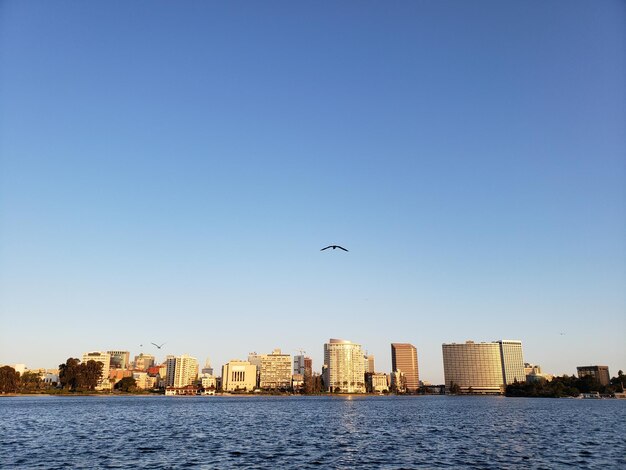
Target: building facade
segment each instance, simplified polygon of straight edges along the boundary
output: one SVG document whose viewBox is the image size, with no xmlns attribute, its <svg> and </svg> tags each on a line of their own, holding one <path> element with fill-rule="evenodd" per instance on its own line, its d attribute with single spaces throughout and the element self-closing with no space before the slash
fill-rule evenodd
<svg viewBox="0 0 626 470">
<path fill-rule="evenodd" d="M 303 355 L 297 355 L 293 357 L 293 374 L 297 374 L 304 375 L 305 371 L 305 356 Z"/>
<path fill-rule="evenodd" d="M 582 378 L 588 376 L 590 376 L 597 382 L 602 385 L 610 385 L 610 376 L 608 366 L 594 365 L 596 366 L 581 366 L 577 367 L 578 378 Z"/>
<path fill-rule="evenodd" d="M 172 355 L 167 355 L 164 363 L 165 367 L 165 372 L 160 374 L 163 379 L 165 387 L 174 387 L 176 364 L 176 357 Z"/>
<path fill-rule="evenodd" d="M 175 358 L 174 387 L 183 387 L 194 384 L 198 377 L 198 360 L 195 358 L 187 355 L 183 355 Z"/>
<path fill-rule="evenodd" d="M 248 361 L 232 360 L 222 367 L 222 389 L 227 392 L 238 391 L 252 391 L 256 387 L 257 379 L 257 367 Z"/>
<path fill-rule="evenodd" d="M 126 351 L 112 350 L 107 352 L 110 356 L 110 368 L 125 369 L 130 365 L 130 352 Z"/>
<path fill-rule="evenodd" d="M 366 393 L 365 382 L 363 353 L 360 345 L 345 340 L 337 339 L 330 339 L 330 341 L 324 345 L 324 381 L 327 391 L 342 393 Z"/>
<path fill-rule="evenodd" d="M 412 344 L 406 343 L 391 343 L 392 367 L 392 372 L 400 371 L 404 373 L 406 384 L 406 391 L 411 392 L 415 392 L 419 387 L 419 372 L 417 352 L 416 348 Z"/>
<path fill-rule="evenodd" d="M 97 386 L 96 390 L 110 389 L 109 373 L 110 371 L 110 356 L 107 352 L 94 351 L 92 352 L 87 352 L 82 355 L 82 363 L 86 363 L 90 360 L 102 363 L 103 367 L 102 370 L 102 374 Z"/>
<path fill-rule="evenodd" d="M 136 370 L 145 371 L 147 370 L 155 364 L 155 356 L 147 354 L 141 353 L 134 357 L 134 367 Z"/>
<path fill-rule="evenodd" d="M 523 358 L 521 341 L 511 340 L 500 340 L 502 341 L 476 343 L 472 341 L 460 344 L 455 343 L 442 345 L 444 367 L 444 373 L 446 389 L 462 393 L 493 394 L 503 394 L 506 386 L 516 381 L 523 383 L 526 379 Z"/>
<path fill-rule="evenodd" d="M 365 373 L 369 373 L 374 374 L 375 372 L 375 357 L 372 355 L 365 355 L 364 358 L 364 363 Z"/>
<path fill-rule="evenodd" d="M 291 388 L 292 372 L 292 362 L 291 355 L 287 354 L 282 354 L 280 349 L 276 349 L 270 354 L 261 355 L 260 362 L 259 387 L 262 389 L 286 390 Z"/>
</svg>

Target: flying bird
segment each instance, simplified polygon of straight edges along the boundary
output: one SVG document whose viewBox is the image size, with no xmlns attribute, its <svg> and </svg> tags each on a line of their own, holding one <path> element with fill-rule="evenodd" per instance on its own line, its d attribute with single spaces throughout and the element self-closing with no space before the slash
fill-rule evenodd
<svg viewBox="0 0 626 470">
<path fill-rule="evenodd" d="M 349 250 L 346 249 L 338 245 L 330 245 L 326 247 L 321 249 L 320 251 L 322 251 L 326 250 L 330 248 L 334 249 L 333 250 L 338 248 L 344 251 L 348 252 Z"/>
<path fill-rule="evenodd" d="M 158 348 L 159 349 L 161 349 L 163 345 L 167 344 L 165 343 L 161 343 L 163 344 L 159 345 L 153 342 L 150 343 L 152 344 Z"/>
</svg>

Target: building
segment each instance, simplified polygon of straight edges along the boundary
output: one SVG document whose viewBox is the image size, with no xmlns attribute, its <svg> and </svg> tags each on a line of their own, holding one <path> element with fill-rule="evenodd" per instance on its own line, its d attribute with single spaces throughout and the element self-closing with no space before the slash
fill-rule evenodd
<svg viewBox="0 0 626 470">
<path fill-rule="evenodd" d="M 304 373 L 305 377 L 307 376 L 311 377 L 313 372 L 312 369 L 312 358 L 308 357 L 304 357 Z"/>
<path fill-rule="evenodd" d="M 578 378 L 582 378 L 588 376 L 590 376 L 597 382 L 602 385 L 610 385 L 610 376 L 608 366 L 596 365 L 594 366 L 581 366 L 577 367 Z"/>
<path fill-rule="evenodd" d="M 176 357 L 172 355 L 167 355 L 164 363 L 165 369 L 164 373 L 162 370 L 159 373 L 164 383 L 165 387 L 174 387 L 175 376 L 176 362 Z"/>
<path fill-rule="evenodd" d="M 252 352 L 248 354 L 248 362 L 256 367 L 256 380 L 255 387 L 259 387 L 260 379 L 260 372 L 261 366 L 262 354 L 257 354 L 256 352 Z"/>
<path fill-rule="evenodd" d="M 390 374 L 390 378 L 391 386 L 394 391 L 398 393 L 405 393 L 409 391 L 407 387 L 407 380 L 406 375 L 403 371 L 399 370 L 395 370 Z"/>
<path fill-rule="evenodd" d="M 381 393 L 389 391 L 389 384 L 387 374 L 381 373 L 374 373 L 366 372 L 367 380 L 367 387 L 369 392 L 374 393 Z"/>
<path fill-rule="evenodd" d="M 526 377 L 526 382 L 530 382 L 551 381 L 554 375 L 550 374 L 543 373 L 540 366 L 534 364 L 524 363 L 524 370 Z"/>
<path fill-rule="evenodd" d="M 125 369 L 129 366 L 130 362 L 130 351 L 113 351 L 106 351 L 110 356 L 110 367 L 118 369 Z"/>
<path fill-rule="evenodd" d="M 346 340 L 336 339 L 331 339 L 324 347 L 324 383 L 328 391 L 342 393 L 365 393 L 365 382 L 363 353 L 360 345 Z"/>
<path fill-rule="evenodd" d="M 215 390 L 217 387 L 217 383 L 216 379 L 213 375 L 209 374 L 202 374 L 201 379 L 201 384 L 204 389 L 210 389 Z"/>
<path fill-rule="evenodd" d="M 141 353 L 139 355 L 134 357 L 134 367 L 136 370 L 145 371 L 147 370 L 155 364 L 155 356 L 147 354 Z"/>
<path fill-rule="evenodd" d="M 207 374 L 213 376 L 213 368 L 209 357 L 206 358 L 205 364 L 201 371 L 203 375 L 204 374 Z"/>
<path fill-rule="evenodd" d="M 504 385 L 507 385 L 516 382 L 525 382 L 526 378 L 522 349 L 522 342 L 517 340 L 501 340 L 496 342 L 498 342 L 500 346 L 500 350 L 502 361 Z"/>
<path fill-rule="evenodd" d="M 110 362 L 110 356 L 107 352 L 94 351 L 90 352 L 87 352 L 82 355 L 82 363 L 86 363 L 91 360 L 102 363 L 103 367 L 102 370 L 102 374 L 96 389 L 97 390 L 109 389 L 111 385 L 109 380 Z"/>
<path fill-rule="evenodd" d="M 293 374 L 292 377 L 291 387 L 294 392 L 300 392 L 303 390 L 304 384 L 304 375 L 300 374 Z"/>
<path fill-rule="evenodd" d="M 375 357 L 372 355 L 365 355 L 364 358 L 364 363 L 365 373 L 371 373 L 371 374 L 375 373 L 375 368 L 374 361 Z"/>
<path fill-rule="evenodd" d="M 303 355 L 297 355 L 293 357 L 293 374 L 297 374 L 304 375 L 305 373 L 305 356 Z"/>
<path fill-rule="evenodd" d="M 257 379 L 257 367 L 248 361 L 232 360 L 222 367 L 222 389 L 227 392 L 236 391 L 252 391 L 256 387 Z"/>
<path fill-rule="evenodd" d="M 392 372 L 400 371 L 404 374 L 406 381 L 406 391 L 411 392 L 417 391 L 419 387 L 419 372 L 417 352 L 416 348 L 412 344 L 406 343 L 391 343 L 392 367 Z"/>
<path fill-rule="evenodd" d="M 282 354 L 280 349 L 274 349 L 271 354 L 261 355 L 259 382 L 259 387 L 265 390 L 269 389 L 282 390 L 286 390 L 291 388 L 292 374 L 292 360 L 290 354 Z"/>
<path fill-rule="evenodd" d="M 135 379 L 137 388 L 145 390 L 149 390 L 155 388 L 156 384 L 156 377 L 150 376 L 147 372 L 143 371 L 136 371 L 132 373 L 133 378 Z"/>
<path fill-rule="evenodd" d="M 174 382 L 173 386 L 176 388 L 181 388 L 189 385 L 193 385 L 198 376 L 198 363 L 197 359 L 187 355 L 183 355 L 175 358 L 175 365 Z"/>
<path fill-rule="evenodd" d="M 501 340 L 502 341 L 476 343 L 471 341 L 461 344 L 442 344 L 445 384 L 448 391 L 452 390 L 461 393 L 498 394 L 504 393 L 505 386 L 516 381 L 524 382 L 526 378 L 524 366 L 521 341 Z"/>
</svg>

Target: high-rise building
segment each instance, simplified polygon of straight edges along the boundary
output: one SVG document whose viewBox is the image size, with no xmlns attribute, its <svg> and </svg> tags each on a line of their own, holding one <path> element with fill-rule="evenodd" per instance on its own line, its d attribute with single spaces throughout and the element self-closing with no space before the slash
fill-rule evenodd
<svg viewBox="0 0 626 470">
<path fill-rule="evenodd" d="M 578 378 L 582 378 L 586 376 L 591 376 L 597 382 L 602 385 L 609 385 L 610 381 L 610 376 L 608 366 L 596 365 L 594 366 L 581 366 L 577 367 Z"/>
<path fill-rule="evenodd" d="M 526 376 L 524 365 L 522 349 L 522 342 L 517 340 L 500 340 L 499 342 L 502 361 L 504 384 L 511 384 L 515 382 L 525 382 Z"/>
<path fill-rule="evenodd" d="M 372 355 L 365 355 L 364 358 L 364 363 L 365 373 L 371 373 L 371 374 L 375 373 L 375 362 L 374 364 L 375 357 Z"/>
<path fill-rule="evenodd" d="M 183 355 L 175 358 L 174 387 L 184 387 L 188 385 L 193 385 L 198 376 L 198 363 L 197 359 L 187 355 Z"/>
<path fill-rule="evenodd" d="M 303 355 L 297 355 L 293 357 L 293 374 L 300 374 L 304 376 L 305 366 L 305 356 Z"/>
<path fill-rule="evenodd" d="M 290 354 L 282 354 L 280 349 L 274 349 L 271 354 L 266 354 L 261 356 L 261 360 L 259 384 L 261 389 L 282 389 L 286 390 L 291 388 L 292 372 L 292 359 Z"/>
<path fill-rule="evenodd" d="M 445 383 L 447 391 L 457 389 L 462 393 L 503 393 L 506 386 L 516 381 L 522 382 L 526 379 L 525 375 L 521 341 L 501 340 L 502 341 L 476 343 L 471 341 L 461 344 L 442 344 Z"/>
<path fill-rule="evenodd" d="M 222 389 L 225 391 L 252 391 L 256 387 L 257 373 L 257 367 L 248 361 L 232 360 L 222 367 Z"/>
<path fill-rule="evenodd" d="M 97 386 L 96 387 L 97 390 L 101 390 L 110 386 L 109 383 L 110 359 L 111 357 L 109 353 L 97 351 L 92 352 L 87 352 L 82 355 L 82 363 L 86 363 L 91 360 L 102 363 L 103 367 L 102 370 L 102 374 Z"/>
<path fill-rule="evenodd" d="M 304 360 L 304 376 L 312 376 L 312 358 L 308 357 L 305 357 Z"/>
<path fill-rule="evenodd" d="M 419 387 L 419 372 L 417 352 L 416 348 L 412 344 L 406 343 L 391 343 L 392 368 L 392 372 L 399 371 L 403 373 L 406 381 L 406 390 L 410 392 L 415 392 Z"/>
<path fill-rule="evenodd" d="M 130 351 L 125 351 L 114 350 L 106 352 L 110 355 L 110 368 L 126 369 L 130 362 Z"/>
<path fill-rule="evenodd" d="M 137 370 L 144 371 L 148 369 L 153 366 L 154 366 L 155 362 L 155 356 L 147 354 L 141 353 L 134 357 L 134 368 Z"/>
<path fill-rule="evenodd" d="M 205 366 L 201 369 L 202 374 L 207 374 L 213 376 L 213 368 L 209 357 L 208 356 L 205 362 Z"/>
<path fill-rule="evenodd" d="M 165 367 L 164 386 L 169 387 L 174 386 L 175 377 L 176 363 L 176 357 L 172 355 L 167 355 L 165 361 Z"/>
<path fill-rule="evenodd" d="M 324 381 L 327 391 L 343 393 L 365 393 L 365 382 L 363 353 L 360 345 L 345 340 L 337 339 L 330 339 L 330 341 L 324 345 Z"/>
</svg>

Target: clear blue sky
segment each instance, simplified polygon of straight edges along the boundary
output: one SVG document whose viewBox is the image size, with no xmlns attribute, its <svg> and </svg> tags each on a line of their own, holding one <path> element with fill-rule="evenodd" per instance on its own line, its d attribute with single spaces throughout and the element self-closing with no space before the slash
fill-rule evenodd
<svg viewBox="0 0 626 470">
<path fill-rule="evenodd" d="M 92 349 L 129 349 L 134 356 L 151 341 L 168 343 L 162 353 L 210 356 L 216 366 L 254 351 L 305 349 L 320 370 L 324 342 L 333 336 L 361 343 L 377 360 L 377 370 L 390 370 L 390 342 L 411 342 L 417 346 L 423 380 L 443 381 L 441 343 L 521 338 L 526 359 L 553 373 L 572 373 L 579 364 L 608 364 L 613 375 L 626 367 L 626 7 L 621 1 L 440 2 L 89 2 L 3 1 L 0 10 L 0 363 L 24 362 L 30 367 L 50 367 Z M 345 245 L 351 252 L 318 251 L 330 242 Z"/>
</svg>

